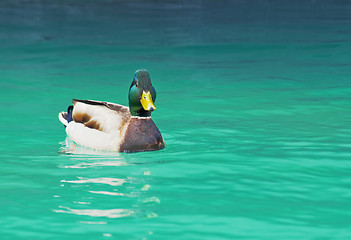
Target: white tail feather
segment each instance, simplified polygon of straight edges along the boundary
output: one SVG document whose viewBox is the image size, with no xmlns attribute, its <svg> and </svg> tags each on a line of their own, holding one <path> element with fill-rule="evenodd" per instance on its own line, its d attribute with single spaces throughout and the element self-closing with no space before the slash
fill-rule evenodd
<svg viewBox="0 0 351 240">
<path fill-rule="evenodd" d="M 66 112 L 62 112 L 60 113 L 59 113 L 58 117 L 61 122 L 66 126 L 68 125 L 68 124 L 67 120 L 63 117 L 63 114 Z"/>
</svg>

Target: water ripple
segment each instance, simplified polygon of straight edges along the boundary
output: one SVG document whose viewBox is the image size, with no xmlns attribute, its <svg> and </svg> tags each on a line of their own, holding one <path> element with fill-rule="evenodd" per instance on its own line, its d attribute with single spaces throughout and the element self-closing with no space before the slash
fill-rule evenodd
<svg viewBox="0 0 351 240">
<path fill-rule="evenodd" d="M 89 191 L 90 193 L 101 194 L 105 195 L 118 196 L 125 196 L 125 194 L 113 192 L 105 191 Z"/>
<path fill-rule="evenodd" d="M 110 178 L 105 177 L 97 178 L 93 178 L 87 179 L 89 178 L 78 177 L 79 180 L 61 180 L 61 182 L 70 183 L 98 183 L 107 184 L 113 186 L 120 186 L 127 181 L 126 179 Z"/>
<path fill-rule="evenodd" d="M 84 215 L 94 217 L 98 217 L 117 218 L 121 218 L 131 216 L 134 214 L 134 211 L 127 209 L 109 209 L 105 210 L 99 209 L 74 209 L 67 207 L 63 206 L 59 206 L 60 210 L 53 210 L 54 212 L 61 213 L 66 213 L 78 215 Z"/>
</svg>

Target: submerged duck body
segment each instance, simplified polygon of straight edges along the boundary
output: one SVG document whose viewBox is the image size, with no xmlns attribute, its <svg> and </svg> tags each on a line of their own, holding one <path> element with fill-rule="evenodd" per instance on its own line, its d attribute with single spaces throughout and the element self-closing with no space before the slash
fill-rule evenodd
<svg viewBox="0 0 351 240">
<path fill-rule="evenodd" d="M 129 90 L 129 107 L 107 102 L 73 99 L 73 106 L 69 107 L 67 112 L 63 112 L 59 113 L 59 119 L 66 127 L 66 132 L 70 139 L 76 143 L 83 146 L 95 149 L 112 151 L 127 152 L 153 151 L 165 148 L 165 143 L 159 130 L 151 118 L 151 112 L 155 110 L 154 102 L 156 98 L 156 92 L 152 85 L 148 72 L 145 70 L 138 70 L 135 74 L 134 78 Z"/>
</svg>

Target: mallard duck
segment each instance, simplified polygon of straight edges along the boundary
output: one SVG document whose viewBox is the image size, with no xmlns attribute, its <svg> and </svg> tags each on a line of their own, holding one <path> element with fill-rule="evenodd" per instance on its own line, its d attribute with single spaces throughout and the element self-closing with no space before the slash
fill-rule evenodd
<svg viewBox="0 0 351 240">
<path fill-rule="evenodd" d="M 151 118 L 151 112 L 157 109 L 154 104 L 156 97 L 156 91 L 152 85 L 149 73 L 145 70 L 138 70 L 135 74 L 129 90 L 128 99 L 129 97 L 129 107 L 113 103 L 89 100 L 83 100 L 73 99 L 73 106 L 69 106 L 67 112 L 63 112 L 59 113 L 59 120 L 65 125 L 67 136 L 77 144 L 94 149 L 124 152 L 134 152 L 159 150 L 165 148 L 165 142 L 159 130 Z"/>
</svg>

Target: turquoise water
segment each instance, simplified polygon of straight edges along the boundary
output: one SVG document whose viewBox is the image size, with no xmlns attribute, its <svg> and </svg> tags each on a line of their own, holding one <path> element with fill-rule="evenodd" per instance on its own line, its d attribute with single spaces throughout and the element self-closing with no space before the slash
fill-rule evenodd
<svg viewBox="0 0 351 240">
<path fill-rule="evenodd" d="M 0 121 L 0 225 L 0 239 L 280 239 L 351 239 L 351 160 L 351 63 L 351 4 L 347 1 L 210 1 L 129 2 L 119 1 L 5 1 L 0 2 Z M 158 95 L 153 119 L 168 145 L 163 151 L 131 154 L 96 152 L 81 148 L 71 154 L 60 153 L 66 148 L 66 134 L 56 115 L 66 109 L 72 98 L 103 100 L 127 105 L 127 94 L 135 69 L 148 68 Z"/>
</svg>

